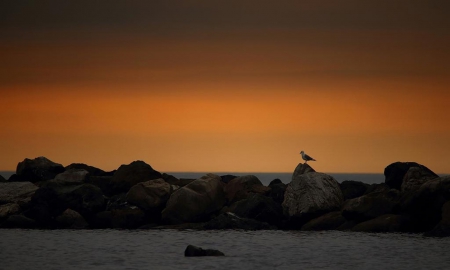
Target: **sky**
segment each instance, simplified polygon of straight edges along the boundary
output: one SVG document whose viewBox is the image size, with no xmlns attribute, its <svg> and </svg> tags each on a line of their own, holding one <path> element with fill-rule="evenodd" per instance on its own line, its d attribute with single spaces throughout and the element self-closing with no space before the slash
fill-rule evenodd
<svg viewBox="0 0 450 270">
<path fill-rule="evenodd" d="M 382 173 L 386 166 L 395 161 L 414 161 L 425 165 L 437 173 L 450 173 L 450 15 L 450 1 L 379 1 L 357 0 L 278 1 L 248 0 L 208 1 L 196 0 L 174 1 L 1 1 L 0 9 L 0 170 L 14 170 L 22 159 L 43 156 L 64 165 L 79 161 L 109 171 L 136 160 L 143 160 L 161 172 L 292 172 L 301 160 L 299 152 L 303 150 L 318 161 L 311 164 L 317 171 L 328 172 Z"/>
</svg>

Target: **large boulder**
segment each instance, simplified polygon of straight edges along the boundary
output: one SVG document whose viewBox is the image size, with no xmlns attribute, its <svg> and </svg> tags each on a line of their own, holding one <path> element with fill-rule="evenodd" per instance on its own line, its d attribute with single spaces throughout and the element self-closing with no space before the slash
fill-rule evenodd
<svg viewBox="0 0 450 270">
<path fill-rule="evenodd" d="M 117 171 L 114 174 L 111 180 L 113 186 L 113 190 L 115 194 L 123 192 L 127 192 L 130 188 L 138 183 L 160 178 L 162 177 L 161 173 L 155 170 L 148 164 L 142 161 L 134 161 L 127 165 L 121 165 Z"/>
<path fill-rule="evenodd" d="M 405 175 L 411 167 L 418 167 L 422 170 L 424 174 L 429 175 L 435 175 L 435 177 L 439 177 L 437 175 L 426 167 L 422 165 L 415 162 L 396 162 L 387 166 L 384 171 L 385 178 L 385 182 L 390 188 L 394 188 L 400 190 L 404 179 Z"/>
<path fill-rule="evenodd" d="M 442 210 L 442 216 L 441 220 L 431 231 L 427 232 L 424 234 L 425 236 L 442 237 L 449 237 L 450 235 L 450 201 L 448 201 L 443 205 Z"/>
<path fill-rule="evenodd" d="M 137 207 L 133 206 L 109 211 L 105 211 L 97 213 L 96 218 L 92 222 L 92 227 L 97 228 L 104 228 L 127 229 L 135 229 L 140 227 L 146 224 L 146 217 L 144 212 Z"/>
<path fill-rule="evenodd" d="M 260 194 L 254 194 L 249 197 L 245 199 L 236 202 L 229 207 L 227 211 L 233 213 L 240 217 L 254 219 L 259 221 L 266 222 L 270 224 L 280 226 L 283 219 L 283 212 L 281 204 L 277 203 L 272 199 L 268 197 L 264 196 Z"/>
<path fill-rule="evenodd" d="M 171 224 L 177 224 L 181 223 L 202 221 L 213 213 L 221 209 L 225 203 L 225 194 L 223 190 L 223 184 L 219 176 L 212 174 L 208 174 L 179 189 L 172 193 L 167 203 L 166 207 L 162 212 L 162 219 L 164 223 Z"/>
<path fill-rule="evenodd" d="M 403 193 L 400 203 L 400 212 L 411 217 L 412 229 L 414 231 L 421 232 L 428 231 L 434 228 L 439 222 L 441 220 L 442 208 L 445 203 L 450 200 L 450 176 L 445 176 L 430 180 L 421 185 L 421 187 L 415 191 Z"/>
<path fill-rule="evenodd" d="M 13 203 L 17 203 L 20 205 L 26 204 L 30 202 L 31 198 L 38 188 L 37 186 L 30 182 L 2 182 L 0 185 L 0 204 Z"/>
<path fill-rule="evenodd" d="M 78 229 L 83 229 L 88 228 L 88 224 L 82 216 L 77 212 L 71 209 L 66 209 L 60 216 L 56 217 L 56 221 L 58 225 L 59 228 Z"/>
<path fill-rule="evenodd" d="M 276 202 L 280 204 L 284 201 L 284 195 L 287 187 L 288 186 L 280 181 L 282 180 L 276 179 L 272 181 L 271 181 L 268 187 L 270 188 L 269 193 L 268 191 L 267 196 L 271 198 Z"/>
<path fill-rule="evenodd" d="M 261 182 L 256 176 L 252 175 L 248 175 L 244 176 L 238 177 L 231 180 L 225 185 L 224 189 L 229 205 L 237 201 L 247 198 L 251 195 L 256 193 L 260 194 L 264 194 L 270 191 L 270 188 L 264 186 Z"/>
<path fill-rule="evenodd" d="M 361 196 L 364 195 L 367 190 L 369 186 L 368 184 L 358 181 L 356 181 L 346 180 L 341 183 L 340 186 L 342 192 L 345 200 L 356 198 Z"/>
<path fill-rule="evenodd" d="M 437 175 L 429 170 L 424 168 L 425 167 L 410 167 L 406 173 L 403 179 L 401 187 L 401 191 L 404 192 L 415 190 L 419 189 L 421 185 L 430 180 L 438 177 Z"/>
<path fill-rule="evenodd" d="M 393 214 L 398 203 L 399 199 L 399 191 L 393 189 L 386 192 L 375 192 L 356 198 L 348 200 L 345 203 L 342 210 L 342 214 L 346 219 L 351 220 L 355 220 L 359 222 L 369 220 L 385 214 Z"/>
<path fill-rule="evenodd" d="M 89 175 L 89 173 L 87 170 L 83 169 L 68 169 L 66 171 L 55 176 L 54 181 L 58 182 L 63 185 L 74 185 L 81 184 L 86 183 Z"/>
<path fill-rule="evenodd" d="M 162 179 L 157 179 L 144 182 L 142 182 L 135 185 L 130 189 L 126 196 L 126 201 L 131 204 L 137 206 L 145 212 L 149 214 L 155 215 L 159 215 L 162 210 L 165 206 L 172 192 L 172 186 L 168 183 Z"/>
<path fill-rule="evenodd" d="M 301 227 L 301 230 L 313 231 L 324 230 L 334 230 L 338 228 L 347 221 L 342 215 L 340 211 L 333 211 L 321 216 L 311 220 L 305 224 Z"/>
<path fill-rule="evenodd" d="M 7 218 L 7 220 L 0 226 L 7 228 L 16 228 L 29 229 L 33 229 L 38 227 L 36 222 L 32 219 L 29 218 L 22 215 L 19 215 L 15 214 L 17 215 L 12 215 Z"/>
<path fill-rule="evenodd" d="M 66 170 L 74 169 L 79 170 L 84 170 L 88 172 L 90 176 L 102 176 L 108 173 L 100 169 L 86 164 L 80 163 L 73 163 L 65 167 Z"/>
<path fill-rule="evenodd" d="M 404 216 L 392 214 L 386 214 L 375 218 L 358 224 L 353 227 L 350 231 L 373 232 L 400 232 L 405 231 L 405 227 L 408 223 L 408 219 Z"/>
<path fill-rule="evenodd" d="M 87 180 L 86 178 L 86 183 L 89 183 L 94 185 L 100 188 L 105 195 L 109 197 L 116 195 L 117 193 L 114 188 L 114 185 L 112 181 L 113 176 L 104 175 L 102 176 L 90 176 Z M 123 193 L 127 191 L 122 192 Z"/>
<path fill-rule="evenodd" d="M 5 219 L 9 216 L 14 214 L 18 214 L 19 213 L 21 209 L 19 205 L 16 203 L 6 203 L 8 204 L 0 205 L 0 221 Z"/>
<path fill-rule="evenodd" d="M 179 178 L 181 179 L 176 178 L 175 176 L 164 173 L 162 175 L 162 179 L 171 185 L 182 187 L 190 183 L 196 179 Z"/>
<path fill-rule="evenodd" d="M 29 159 L 27 158 L 21 162 L 19 162 L 17 166 L 16 173 L 17 177 L 22 181 L 28 181 L 33 183 L 53 179 L 56 175 L 65 171 L 65 168 L 60 164 L 54 162 L 44 157 L 38 157 L 34 159 Z"/>
<path fill-rule="evenodd" d="M 185 256 L 188 257 L 207 256 L 224 256 L 224 254 L 218 250 L 210 249 L 202 249 L 202 248 L 191 245 L 188 245 L 184 253 Z"/>
<path fill-rule="evenodd" d="M 306 222 L 325 213 L 341 209 L 343 202 L 343 196 L 338 183 L 334 178 L 324 173 L 310 172 L 311 173 L 300 174 L 294 173 L 291 181 L 288 185 L 285 193 L 285 197 L 282 205 L 285 216 L 289 217 L 291 226 L 294 227 L 299 228 Z"/>
<path fill-rule="evenodd" d="M 295 169 L 293 174 L 295 175 L 299 175 L 311 172 L 316 172 L 313 168 L 306 163 L 299 163 Z"/>
<path fill-rule="evenodd" d="M 204 224 L 203 229 L 208 230 L 220 230 L 229 229 L 252 230 L 269 230 L 276 229 L 276 227 L 272 226 L 268 223 L 246 218 L 241 218 L 233 213 L 227 212 L 221 214 Z"/>
</svg>

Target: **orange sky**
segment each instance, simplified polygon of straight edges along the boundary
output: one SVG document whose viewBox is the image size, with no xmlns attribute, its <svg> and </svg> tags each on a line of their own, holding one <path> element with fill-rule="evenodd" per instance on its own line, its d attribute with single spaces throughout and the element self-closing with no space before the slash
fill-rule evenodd
<svg viewBox="0 0 450 270">
<path fill-rule="evenodd" d="M 262 10 L 252 12 L 250 6 L 241 7 L 241 12 L 251 18 L 236 22 L 222 21 L 237 5 L 232 0 L 223 13 L 208 17 L 181 16 L 180 22 L 168 21 L 157 16 L 149 22 L 145 19 L 129 24 L 127 15 L 115 25 L 105 13 L 96 20 L 77 21 L 79 17 L 54 17 L 54 22 L 35 16 L 31 7 L 26 14 L 12 8 L 9 15 L 1 22 L 0 65 L 0 170 L 14 170 L 18 162 L 27 157 L 45 156 L 64 165 L 80 161 L 109 171 L 139 158 L 160 171 L 291 172 L 301 160 L 299 152 L 303 150 L 318 160 L 313 166 L 317 170 L 327 172 L 383 172 L 384 167 L 395 161 L 414 161 L 424 164 L 437 173 L 450 173 L 450 124 L 450 99 L 449 36 L 439 28 L 447 23 L 437 15 L 420 26 L 406 17 L 393 17 L 381 9 L 366 17 L 347 17 L 355 11 L 350 6 L 336 13 L 328 8 L 326 12 L 336 14 L 336 19 L 309 17 L 297 25 L 295 13 L 288 21 L 281 20 L 287 13 L 264 20 L 270 9 L 263 5 Z M 206 2 L 197 9 L 187 9 L 194 14 L 214 10 Z M 320 5 L 305 7 L 305 14 L 324 11 Z M 378 14 L 385 15 L 386 20 L 374 21 Z M 160 7 L 162 15 L 169 7 Z M 188 8 L 180 5 L 178 11 Z"/>
</svg>

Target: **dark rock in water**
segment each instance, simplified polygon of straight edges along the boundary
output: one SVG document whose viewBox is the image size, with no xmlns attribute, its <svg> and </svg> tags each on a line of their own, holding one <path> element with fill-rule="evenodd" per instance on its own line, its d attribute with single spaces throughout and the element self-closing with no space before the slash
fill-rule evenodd
<svg viewBox="0 0 450 270">
<path fill-rule="evenodd" d="M 0 182 L 0 204 L 12 203 L 16 203 L 22 205 L 29 203 L 33 194 L 38 190 L 37 186 L 30 182 Z"/>
<path fill-rule="evenodd" d="M 386 214 L 392 214 L 399 201 L 399 192 L 394 189 L 387 192 L 376 192 L 372 193 L 356 198 L 348 200 L 345 203 L 342 210 L 342 215 L 348 220 L 365 221 Z"/>
<path fill-rule="evenodd" d="M 113 184 L 113 188 L 114 194 L 116 194 L 124 192 L 128 192 L 130 188 L 138 183 L 160 178 L 162 177 L 161 173 L 155 170 L 149 165 L 142 161 L 135 161 L 127 165 L 121 165 L 117 171 L 115 172 L 111 182 Z"/>
<path fill-rule="evenodd" d="M 18 180 L 24 181 L 28 181 L 33 183 L 53 179 L 56 175 L 65 171 L 65 168 L 60 164 L 54 162 L 44 157 L 39 157 L 34 159 L 26 159 L 17 165 L 16 173 Z"/>
<path fill-rule="evenodd" d="M 445 176 L 430 180 L 423 184 L 418 190 L 404 193 L 402 196 L 400 203 L 400 212 L 411 217 L 412 230 L 416 232 L 422 232 L 431 230 L 440 222 L 442 215 L 442 208 L 445 203 L 450 200 L 450 176 Z"/>
<path fill-rule="evenodd" d="M 340 209 L 343 203 L 343 195 L 338 183 L 333 177 L 322 173 L 312 172 L 308 173 L 294 173 L 291 183 L 288 184 L 285 194 L 284 202 L 282 203 L 284 215 L 290 218 L 288 227 L 295 229 L 300 229 L 302 225 L 308 221 L 325 213 L 338 210 Z"/>
<path fill-rule="evenodd" d="M 71 209 L 66 209 L 61 215 L 56 218 L 56 221 L 59 228 L 78 229 L 83 229 L 88 228 L 88 224 L 82 216 L 77 212 Z"/>
<path fill-rule="evenodd" d="M 426 167 L 422 165 L 415 162 L 396 162 L 387 166 L 384 171 L 385 178 L 385 182 L 389 187 L 394 188 L 400 190 L 403 182 L 403 179 L 405 175 L 411 167 L 418 167 L 422 170 L 424 174 L 429 175 L 435 175 L 435 177 L 439 177 L 437 175 Z"/>
<path fill-rule="evenodd" d="M 20 206 L 16 203 L 8 203 L 6 204 L 0 205 L 0 221 L 4 220 L 5 219 L 9 216 L 11 215 L 18 214 L 21 210 Z"/>
<path fill-rule="evenodd" d="M 343 223 L 343 224 L 336 228 L 336 230 L 341 231 L 348 231 L 352 229 L 352 228 L 358 224 L 358 222 L 354 220 L 347 220 L 347 221 Z"/>
<path fill-rule="evenodd" d="M 366 191 L 364 195 L 371 194 L 369 193 L 383 192 L 387 192 L 392 189 L 386 184 L 384 183 L 381 183 L 377 184 L 372 184 L 368 186 Z"/>
<path fill-rule="evenodd" d="M 105 171 L 102 170 L 98 168 L 81 163 L 73 163 L 65 167 L 66 170 L 76 169 L 77 170 L 84 170 L 88 172 L 90 176 L 103 176 L 106 174 Z"/>
<path fill-rule="evenodd" d="M 281 204 L 284 200 L 284 195 L 287 187 L 288 186 L 280 181 L 282 180 L 276 179 L 272 181 L 271 181 L 269 185 L 270 190 L 269 191 L 267 194 L 267 196 L 271 198 L 276 202 Z"/>
<path fill-rule="evenodd" d="M 306 163 L 299 163 L 294 171 L 294 175 L 299 175 L 311 172 L 316 172 L 315 170 Z"/>
<path fill-rule="evenodd" d="M 5 179 L 1 174 L 0 176 L 0 182 L 6 182 L 9 180 Z"/>
<path fill-rule="evenodd" d="M 347 221 L 342 215 L 340 211 L 334 211 L 321 216 L 311 220 L 301 227 L 301 230 L 313 231 L 322 230 L 334 230 L 338 228 Z"/>
<path fill-rule="evenodd" d="M 340 187 L 342 192 L 345 200 L 356 198 L 361 196 L 364 195 L 369 185 L 359 181 L 355 181 L 348 180 L 341 182 Z"/>
<path fill-rule="evenodd" d="M 236 229 L 249 230 L 269 230 L 276 229 L 276 227 L 264 222 L 257 221 L 252 219 L 242 218 L 232 213 L 223 213 L 214 218 L 203 225 L 203 229 L 210 230 Z"/>
<path fill-rule="evenodd" d="M 228 211 L 233 213 L 242 218 L 254 219 L 259 221 L 266 222 L 273 225 L 280 226 L 283 219 L 283 211 L 281 205 L 270 198 L 259 194 L 252 194 L 251 196 L 245 199 L 236 202 L 228 208 Z"/>
<path fill-rule="evenodd" d="M 35 221 L 22 215 L 12 215 L 7 218 L 7 219 L 2 225 L 2 227 L 9 228 L 15 228 L 30 229 L 37 228 L 37 225 Z"/>
<path fill-rule="evenodd" d="M 58 182 L 62 185 L 74 185 L 86 183 L 88 178 L 89 172 L 83 169 L 68 169 L 68 170 L 55 176 L 54 181 Z"/>
<path fill-rule="evenodd" d="M 430 180 L 438 177 L 437 175 L 424 167 L 411 167 L 406 173 L 403 179 L 401 187 L 401 191 L 404 192 L 415 190 L 419 189 L 421 185 Z"/>
<path fill-rule="evenodd" d="M 157 179 L 144 182 L 142 182 L 135 185 L 130 189 L 126 196 L 126 199 L 129 204 L 136 205 L 145 212 L 153 216 L 157 215 L 159 216 L 162 210 L 165 206 L 172 192 L 172 186 L 168 183 L 161 179 Z"/>
<path fill-rule="evenodd" d="M 448 201 L 443 205 L 442 210 L 442 218 L 440 222 L 430 231 L 425 233 L 424 236 L 441 237 L 449 237 L 450 235 L 450 201 Z"/>
<path fill-rule="evenodd" d="M 90 222 L 92 228 L 102 229 L 106 228 L 125 229 L 136 229 L 146 224 L 146 220 L 145 213 L 137 207 L 133 206 L 127 206 L 129 207 L 108 211 L 104 211 L 97 213 L 95 218 Z"/>
<path fill-rule="evenodd" d="M 405 231 L 405 227 L 407 226 L 409 220 L 405 217 L 400 215 L 390 214 L 386 214 L 375 218 L 358 224 L 353 227 L 350 231 L 373 232 L 400 232 Z"/>
<path fill-rule="evenodd" d="M 248 198 L 250 196 L 255 193 L 261 194 L 265 194 L 270 191 L 270 188 L 264 186 L 261 182 L 256 176 L 252 175 L 248 175 L 244 176 L 238 177 L 227 183 L 224 188 L 229 204 L 231 204 L 237 201 Z"/>
<path fill-rule="evenodd" d="M 173 192 L 170 197 L 166 205 L 166 207 L 162 212 L 162 221 L 166 224 L 176 224 L 202 221 L 209 217 L 213 213 L 218 211 L 225 205 L 225 195 L 223 189 L 224 184 L 219 176 L 212 174 L 208 174 Z"/>
<path fill-rule="evenodd" d="M 190 183 L 196 179 L 187 179 L 183 178 L 179 179 L 171 175 L 164 173 L 162 175 L 162 179 L 171 185 L 182 187 Z"/>
<path fill-rule="evenodd" d="M 186 257 L 206 256 L 224 256 L 224 253 L 221 252 L 217 250 L 209 249 L 202 249 L 202 248 L 191 245 L 188 245 L 184 253 Z"/>
<path fill-rule="evenodd" d="M 221 177 L 220 175 L 222 182 L 223 182 L 227 184 L 228 183 L 232 180 L 236 178 L 237 178 L 237 176 L 231 175 L 222 175 Z"/>
</svg>

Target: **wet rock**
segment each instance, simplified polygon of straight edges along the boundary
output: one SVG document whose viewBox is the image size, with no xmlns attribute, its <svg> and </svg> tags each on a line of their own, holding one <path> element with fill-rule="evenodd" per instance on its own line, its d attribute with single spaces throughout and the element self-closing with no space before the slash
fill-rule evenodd
<svg viewBox="0 0 450 270">
<path fill-rule="evenodd" d="M 440 237 L 450 237 L 450 201 L 448 201 L 443 205 L 442 210 L 442 217 L 440 221 L 432 230 L 427 232 L 424 234 L 425 236 Z"/>
<path fill-rule="evenodd" d="M 233 213 L 227 212 L 228 213 L 223 213 L 212 219 L 203 225 L 203 229 L 210 230 L 238 229 L 247 230 L 269 230 L 276 229 L 276 227 L 269 224 L 268 223 L 246 218 L 242 218 Z"/>
<path fill-rule="evenodd" d="M 341 182 L 340 187 L 342 192 L 345 200 L 356 198 L 361 196 L 364 195 L 369 186 L 368 184 L 363 183 L 359 181 L 355 181 L 348 180 Z"/>
<path fill-rule="evenodd" d="M 343 195 L 338 183 L 333 177 L 322 173 L 312 172 L 308 173 L 294 173 L 292 181 L 288 185 L 285 193 L 285 197 L 282 204 L 284 215 L 290 218 L 291 227 L 299 229 L 306 222 L 325 213 L 338 210 L 340 209 L 343 203 Z"/>
<path fill-rule="evenodd" d="M 385 178 L 385 182 L 390 188 L 394 188 L 400 190 L 403 182 L 403 177 L 404 179 L 405 175 L 411 167 L 417 167 L 421 169 L 421 171 L 427 175 L 435 175 L 435 177 L 439 177 L 437 175 L 426 167 L 422 165 L 415 162 L 396 162 L 387 166 L 384 171 Z"/>
<path fill-rule="evenodd" d="M 225 203 L 225 194 L 223 190 L 223 184 L 219 176 L 212 174 L 208 174 L 179 189 L 172 193 L 167 203 L 166 207 L 162 212 L 162 219 L 164 223 L 171 224 L 176 224 L 201 221 L 208 217 L 211 214 L 221 209 Z"/>
<path fill-rule="evenodd" d="M 401 191 L 404 192 L 415 190 L 419 189 L 421 185 L 430 180 L 438 177 L 437 175 L 424 167 L 410 167 L 406 173 L 403 179 L 401 187 Z"/>
<path fill-rule="evenodd" d="M 128 192 L 131 187 L 139 183 L 155 179 L 161 178 L 161 173 L 155 170 L 148 164 L 142 161 L 135 161 L 127 165 L 121 165 L 114 175 L 111 180 L 113 187 L 113 193 L 116 194 L 124 192 Z"/>
<path fill-rule="evenodd" d="M 301 227 L 301 230 L 311 231 L 324 230 L 334 230 L 338 228 L 342 225 L 347 221 L 342 215 L 340 211 L 334 211 L 321 216 L 311 220 Z"/>
<path fill-rule="evenodd" d="M 34 159 L 26 159 L 21 162 L 17 165 L 16 174 L 17 180 L 28 181 L 33 183 L 53 179 L 56 175 L 65 171 L 65 168 L 60 164 L 54 162 L 44 157 L 39 157 Z"/>
<path fill-rule="evenodd" d="M 57 222 L 59 228 L 78 229 L 83 229 L 88 228 L 88 224 L 82 216 L 77 212 L 71 209 L 66 209 L 61 215 L 56 218 L 56 222 Z"/>
<path fill-rule="evenodd" d="M 30 229 L 37 228 L 37 225 L 35 221 L 22 215 L 12 215 L 7 218 L 7 219 L 2 225 L 2 227 L 9 228 L 15 228 Z"/>
<path fill-rule="evenodd" d="M 228 208 L 228 212 L 231 212 L 242 218 L 247 218 L 269 223 L 270 224 L 280 226 L 283 219 L 283 211 L 281 205 L 270 198 L 259 194 L 252 194 L 251 196 L 245 199 L 236 202 Z"/>
<path fill-rule="evenodd" d="M 34 193 L 38 190 L 37 186 L 30 182 L 2 182 L 0 185 L 0 204 L 13 203 L 17 203 L 20 205 L 27 204 L 31 199 Z"/>
<path fill-rule="evenodd" d="M 342 214 L 346 219 L 360 221 L 358 222 L 369 220 L 385 214 L 392 214 L 399 201 L 399 192 L 393 188 L 392 190 L 385 192 L 376 192 L 372 193 L 356 198 L 348 200 L 345 203 L 342 210 Z"/>
<path fill-rule="evenodd" d="M 224 256 L 224 253 L 221 252 L 217 250 L 211 249 L 202 249 L 202 248 L 191 245 L 188 245 L 184 253 L 186 257 L 206 256 Z"/>
<path fill-rule="evenodd" d="M 130 204 L 137 206 L 145 212 L 149 214 L 155 215 L 159 215 L 166 204 L 172 192 L 172 186 L 168 183 L 162 179 L 156 179 L 145 182 L 142 182 L 137 184 L 130 189 L 126 196 L 126 201 Z"/>
<path fill-rule="evenodd" d="M 0 221 L 5 219 L 9 216 L 11 215 L 18 214 L 19 213 L 21 209 L 19 205 L 16 203 L 6 203 L 8 204 L 0 205 Z"/>
<path fill-rule="evenodd" d="M 248 175 L 244 176 L 238 177 L 231 180 L 225 185 L 224 189 L 229 205 L 237 201 L 248 198 L 251 195 L 256 193 L 259 194 L 265 194 L 269 192 L 270 188 L 264 186 L 261 182 L 256 176 L 252 175 Z"/>
<path fill-rule="evenodd" d="M 373 232 L 398 232 L 405 231 L 405 227 L 408 223 L 408 219 L 404 216 L 392 214 L 386 214 L 375 218 L 358 224 L 353 227 L 350 231 Z"/>
</svg>

